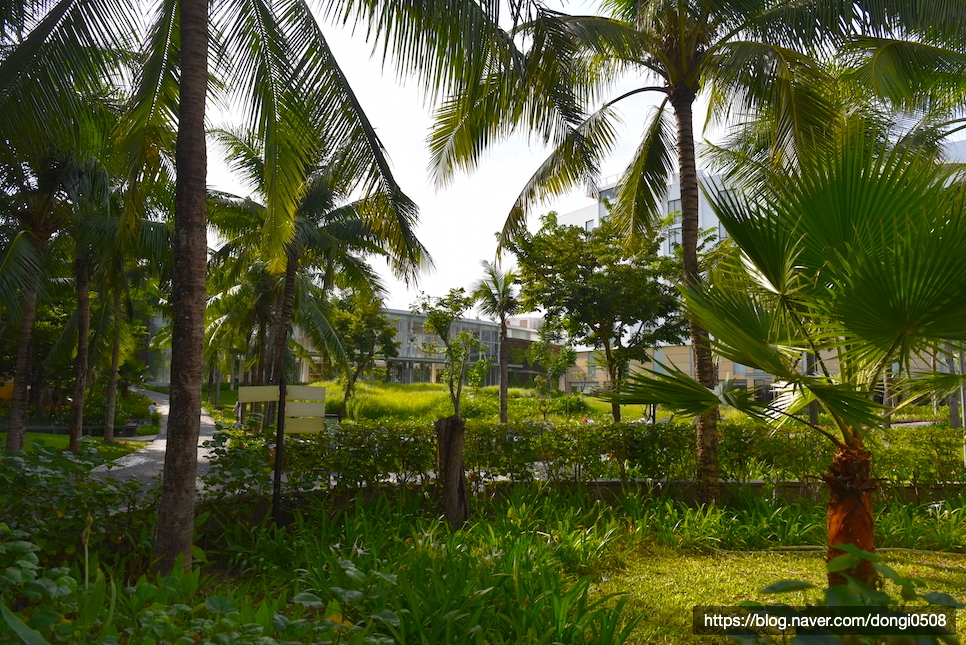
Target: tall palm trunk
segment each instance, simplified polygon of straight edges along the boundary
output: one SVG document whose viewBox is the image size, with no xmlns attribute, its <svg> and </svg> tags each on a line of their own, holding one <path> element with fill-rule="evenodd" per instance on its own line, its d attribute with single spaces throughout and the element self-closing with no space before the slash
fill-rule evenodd
<svg viewBox="0 0 966 645">
<path fill-rule="evenodd" d="M 198 442 L 203 371 L 204 314 L 206 298 L 206 173 L 207 165 L 204 118 L 208 75 L 208 0 L 180 0 L 180 82 L 179 115 L 176 155 L 175 261 L 172 290 L 173 325 L 169 423 L 156 548 L 160 572 L 171 572 L 179 555 L 186 570 L 191 566 Z"/>
<path fill-rule="evenodd" d="M 500 378 L 500 423 L 508 423 L 508 382 L 509 378 L 508 371 L 509 350 L 507 342 L 508 338 L 507 324 L 506 319 L 501 317 L 500 336 L 499 362 Z"/>
<path fill-rule="evenodd" d="M 15 362 L 13 395 L 5 448 L 7 452 L 19 452 L 23 450 L 26 427 L 26 421 L 29 398 L 30 368 L 30 361 L 33 329 L 36 312 L 36 304 L 38 287 L 35 281 L 24 292 L 21 299 L 21 317 L 19 335 L 19 345 Z"/>
<path fill-rule="evenodd" d="M 287 262 L 283 289 L 279 305 L 276 309 L 276 318 L 274 328 L 272 355 L 272 365 L 270 383 L 278 383 L 284 369 L 284 362 L 289 330 L 291 323 L 293 311 L 298 258 L 294 250 L 290 248 L 287 252 Z"/>
<path fill-rule="evenodd" d="M 840 443 L 833 458 L 832 464 L 824 477 L 830 492 L 827 508 L 828 562 L 845 552 L 834 546 L 841 544 L 853 545 L 870 553 L 874 551 L 874 521 L 870 494 L 876 488 L 871 473 L 871 453 L 865 449 L 858 434 L 854 434 L 852 447 Z M 864 560 L 852 571 L 828 573 L 829 586 L 848 584 L 842 573 L 848 573 L 869 584 L 874 580 L 875 573 L 869 561 Z"/>
<path fill-rule="evenodd" d="M 80 244 L 75 259 L 75 276 L 78 301 L 78 338 L 75 368 L 75 381 L 73 390 L 69 428 L 70 443 L 69 447 L 72 452 L 80 452 L 80 440 L 83 430 L 83 411 L 85 396 L 88 367 L 88 357 L 90 318 L 89 279 L 89 267 L 85 249 Z"/>
<path fill-rule="evenodd" d="M 110 373 L 107 392 L 104 433 L 104 443 L 110 443 L 114 442 L 114 428 L 116 409 L 119 374 L 119 362 L 122 326 L 122 312 L 120 292 L 116 289 L 113 295 L 114 321 L 114 334 L 112 348 Z"/>
<path fill-rule="evenodd" d="M 701 282 L 697 251 L 699 218 L 699 183 L 696 166 L 695 146 L 693 136 L 693 115 L 692 110 L 697 88 L 679 86 L 671 89 L 669 99 L 674 111 L 677 125 L 679 176 L 681 195 L 681 233 L 684 279 L 688 286 L 697 287 Z M 714 410 L 698 417 L 696 421 L 696 492 L 698 502 L 716 502 L 720 499 L 717 426 L 718 412 Z M 706 388 L 714 388 L 717 384 L 717 376 L 712 356 L 708 333 L 693 321 L 689 321 L 693 360 L 696 379 Z"/>
</svg>

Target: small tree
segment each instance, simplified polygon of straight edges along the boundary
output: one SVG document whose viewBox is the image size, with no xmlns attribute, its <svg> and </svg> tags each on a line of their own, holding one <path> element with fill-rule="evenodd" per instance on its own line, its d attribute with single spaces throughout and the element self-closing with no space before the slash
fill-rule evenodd
<svg viewBox="0 0 966 645">
<path fill-rule="evenodd" d="M 534 380 L 539 408 L 545 421 L 555 399 L 560 394 L 559 381 L 576 362 L 576 351 L 570 346 L 555 346 L 546 340 L 534 342 L 528 349 L 528 358 L 530 363 L 539 367 L 543 373 L 536 376 Z"/>
<path fill-rule="evenodd" d="M 354 392 L 355 385 L 360 377 L 374 370 L 376 357 L 386 360 L 399 356 L 399 343 L 396 339 L 395 319 L 390 319 L 380 312 L 382 302 L 360 291 L 342 295 L 334 301 L 330 314 L 331 326 L 338 330 L 349 368 L 344 375 L 346 383 L 343 406 Z"/>
<path fill-rule="evenodd" d="M 678 343 L 684 331 L 679 305 L 670 281 L 676 273 L 675 261 L 657 256 L 657 241 L 643 242 L 635 252 L 628 249 L 617 230 L 607 222 L 589 232 L 577 227 L 558 225 L 554 212 L 543 217 L 543 227 L 535 234 L 524 233 L 508 246 L 517 255 L 522 286 L 522 307 L 526 310 L 543 309 L 575 343 L 591 345 L 601 350 L 610 377 L 612 391 L 619 392 L 626 377 L 631 359 L 646 360 L 646 350 L 660 343 Z M 620 421 L 620 405 L 613 403 L 612 412 L 615 421 Z"/>
<path fill-rule="evenodd" d="M 484 314 L 498 319 L 500 324 L 500 343 L 499 356 L 500 378 L 500 423 L 508 423 L 508 398 L 509 366 L 507 319 L 519 311 L 520 303 L 514 284 L 517 277 L 515 272 L 511 271 L 504 272 L 491 263 L 483 261 L 485 276 L 473 286 L 473 295 L 479 302 L 480 311 Z"/>
<path fill-rule="evenodd" d="M 457 530 L 469 517 L 468 501 L 462 455 L 463 451 L 465 424 L 460 414 L 460 403 L 463 385 L 472 354 L 480 348 L 479 341 L 466 331 L 452 335 L 452 325 L 462 317 L 464 313 L 472 307 L 474 301 L 461 289 L 450 289 L 446 296 L 435 298 L 422 294 L 412 308 L 414 314 L 425 316 L 424 326 L 426 330 L 437 335 L 442 343 L 442 348 L 432 343 L 421 348 L 431 354 L 442 353 L 445 360 L 445 370 L 444 375 L 454 412 L 452 416 L 437 420 L 435 424 L 438 443 L 437 471 L 442 484 L 442 508 L 448 524 L 452 530 Z"/>
</svg>

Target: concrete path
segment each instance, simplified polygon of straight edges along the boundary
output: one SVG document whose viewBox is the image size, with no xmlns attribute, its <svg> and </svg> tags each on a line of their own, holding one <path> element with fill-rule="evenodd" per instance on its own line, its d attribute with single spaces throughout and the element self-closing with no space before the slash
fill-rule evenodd
<svg viewBox="0 0 966 645">
<path fill-rule="evenodd" d="M 151 442 L 142 449 L 129 454 L 113 462 L 111 469 L 105 465 L 97 467 L 94 472 L 104 473 L 121 480 L 135 479 L 148 486 L 160 486 L 160 476 L 163 468 L 167 441 L 166 436 L 169 407 L 169 395 L 147 390 L 134 390 L 148 397 L 155 403 L 162 416 L 159 433 L 153 437 L 146 436 L 135 438 Z M 198 453 L 198 478 L 196 482 L 196 489 L 201 491 L 204 487 L 200 477 L 208 472 L 210 464 L 209 451 L 201 446 L 202 442 L 212 439 L 215 427 L 213 419 L 202 408 Z"/>
</svg>

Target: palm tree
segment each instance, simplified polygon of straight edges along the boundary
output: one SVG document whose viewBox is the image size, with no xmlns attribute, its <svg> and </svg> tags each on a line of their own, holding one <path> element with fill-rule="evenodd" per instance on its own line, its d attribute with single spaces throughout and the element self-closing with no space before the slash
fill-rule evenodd
<svg viewBox="0 0 966 645">
<path fill-rule="evenodd" d="M 508 349 L 507 319 L 518 312 L 520 304 L 514 285 L 517 275 L 511 270 L 505 272 L 495 265 L 483 260 L 484 277 L 471 287 L 472 295 L 477 301 L 481 311 L 485 315 L 498 319 L 500 323 L 500 343 L 499 358 L 500 380 L 500 423 L 508 423 L 508 409 L 507 393 L 509 377 L 508 373 L 509 347 Z"/>
<path fill-rule="evenodd" d="M 409 201 L 402 201 L 384 193 L 375 193 L 353 201 L 348 198 L 358 178 L 353 176 L 355 169 L 340 162 L 350 154 L 327 149 L 320 123 L 313 139 L 302 138 L 299 154 L 312 161 L 304 167 L 305 176 L 293 210 L 294 235 L 279 251 L 282 261 L 278 262 L 259 240 L 275 240 L 278 236 L 279 221 L 270 217 L 270 203 L 279 206 L 279 197 L 269 194 L 271 173 L 266 163 L 265 142 L 253 133 L 222 130 L 216 133 L 218 140 L 227 151 L 229 163 L 255 191 L 263 203 L 228 195 L 217 195 L 214 204 L 213 220 L 217 227 L 233 237 L 227 250 L 233 251 L 242 266 L 249 266 L 254 256 L 266 257 L 269 266 L 281 264 L 283 279 L 274 308 L 270 349 L 267 354 L 266 383 L 277 383 L 281 375 L 293 317 L 297 277 L 300 271 L 314 267 L 321 273 L 322 298 L 337 278 L 346 285 L 377 291 L 377 280 L 361 256 L 370 254 L 385 255 L 397 274 L 409 280 L 415 279 L 418 270 L 429 262 L 428 256 L 412 230 L 413 216 Z"/>
<path fill-rule="evenodd" d="M 874 550 L 873 518 L 870 494 L 875 488 L 865 430 L 883 424 L 882 409 L 872 398 L 885 372 L 900 364 L 893 383 L 913 382 L 912 360 L 942 349 L 945 342 L 966 339 L 966 213 L 963 206 L 964 185 L 954 169 L 908 149 L 891 147 L 872 136 L 867 122 L 846 129 L 829 155 L 799 157 L 796 168 L 761 168 L 764 179 L 741 196 L 723 193 L 713 206 L 740 251 L 713 272 L 708 284 L 684 289 L 688 312 L 715 337 L 715 351 L 722 357 L 769 372 L 777 377 L 779 395 L 770 405 L 754 404 L 738 390 L 710 390 L 679 370 L 635 376 L 625 394 L 615 396 L 625 402 L 659 403 L 697 415 L 726 403 L 774 423 L 801 424 L 833 443 L 837 452 L 824 478 L 828 488 L 828 560 L 844 553 L 838 545 L 853 545 L 867 551 Z M 833 428 L 820 427 L 797 415 L 815 401 L 831 416 Z M 868 582 L 875 575 L 869 562 L 850 572 Z M 815 374 L 805 368 L 805 356 L 818 357 Z M 829 584 L 845 584 L 841 572 L 829 574 Z"/>
<path fill-rule="evenodd" d="M 801 143 L 827 122 L 828 106 L 814 84 L 793 81 L 815 65 L 803 51 L 831 49 L 852 33 L 881 34 L 905 21 L 923 25 L 941 11 L 903 2 L 864 3 L 860 11 L 854 3 L 770 0 L 748 3 L 723 3 L 712 0 L 603 0 L 603 16 L 573 16 L 542 8 L 514 33 L 528 48 L 495 58 L 475 83 L 463 86 L 439 110 L 431 144 L 437 181 L 447 182 L 456 170 L 474 167 L 489 143 L 518 130 L 530 131 L 556 148 L 526 184 L 506 220 L 502 234 L 504 242 L 524 229 L 527 214 L 537 202 L 584 185 L 595 192 L 601 162 L 616 143 L 617 104 L 642 94 L 656 94 L 661 102 L 644 125 L 642 140 L 620 180 L 613 215 L 631 241 L 650 232 L 663 213 L 669 176 L 676 169 L 679 174 L 684 287 L 697 288 L 703 280 L 698 260 L 699 190 L 694 135 L 694 103 L 703 89 L 709 95 L 712 115 L 726 118 L 765 101 L 774 108 L 783 137 Z M 716 412 L 708 411 L 696 423 L 697 480 L 704 499 L 718 498 Z M 708 333 L 693 321 L 689 324 L 696 376 L 705 387 L 713 387 L 717 380 Z M 608 100 L 601 100 L 612 89 L 612 80 L 626 74 L 646 79 L 640 86 Z"/>
</svg>

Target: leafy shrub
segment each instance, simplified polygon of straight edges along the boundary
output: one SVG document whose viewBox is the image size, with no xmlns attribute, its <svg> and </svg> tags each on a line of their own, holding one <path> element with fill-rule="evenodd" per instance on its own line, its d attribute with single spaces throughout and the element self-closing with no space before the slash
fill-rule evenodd
<svg viewBox="0 0 966 645">
<path fill-rule="evenodd" d="M 118 563 L 135 558 L 129 565 L 136 566 L 151 555 L 151 530 L 154 514 L 154 497 L 145 492 L 136 480 L 120 481 L 112 477 L 92 475 L 92 469 L 103 462 L 89 438 L 82 438 L 81 453 L 63 452 L 42 446 L 31 452 L 6 455 L 0 463 L 0 517 L 5 518 L 10 529 L 21 533 L 38 546 L 46 563 L 74 560 L 85 543 L 105 561 Z"/>
<path fill-rule="evenodd" d="M 826 588 L 823 592 L 819 607 L 836 608 L 872 607 L 879 613 L 889 609 L 901 608 L 910 613 L 915 612 L 917 606 L 960 608 L 966 607 L 948 594 L 941 592 L 919 592 L 926 585 L 920 580 L 899 575 L 895 570 L 880 562 L 877 556 L 850 545 L 838 545 L 847 552 L 828 562 L 827 567 L 829 572 L 843 572 L 852 570 L 863 560 L 871 562 L 878 575 L 888 582 L 889 587 L 899 593 L 898 599 L 883 590 L 875 589 L 850 575 L 844 574 L 848 584 Z M 957 642 L 954 631 L 939 629 L 926 629 L 914 637 L 889 637 L 886 642 L 913 642 L 923 644 L 931 644 Z M 852 643 L 860 640 L 855 633 L 832 634 L 813 629 L 794 636 L 790 642 Z M 749 601 L 742 604 L 751 610 L 758 609 L 767 610 L 770 616 L 809 615 L 809 606 L 800 610 L 785 604 L 764 605 Z M 775 582 L 764 589 L 762 593 L 775 594 L 803 591 L 815 586 L 805 581 L 786 581 Z M 739 643 L 783 643 L 788 641 L 788 634 L 782 634 L 779 639 L 754 633 L 750 630 L 741 630 L 745 633 L 728 634 Z"/>
</svg>

